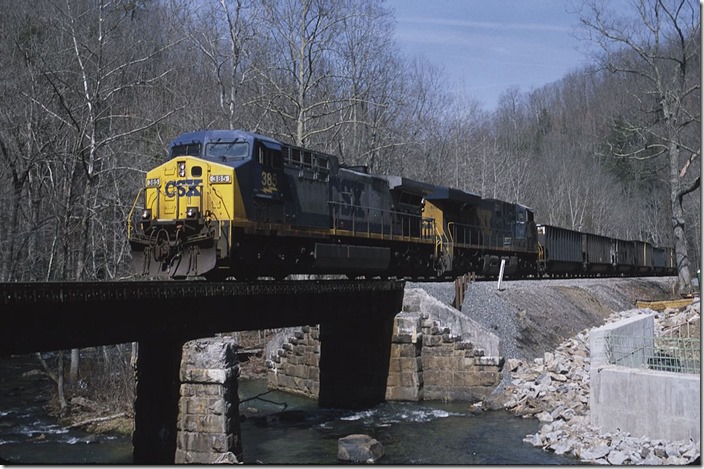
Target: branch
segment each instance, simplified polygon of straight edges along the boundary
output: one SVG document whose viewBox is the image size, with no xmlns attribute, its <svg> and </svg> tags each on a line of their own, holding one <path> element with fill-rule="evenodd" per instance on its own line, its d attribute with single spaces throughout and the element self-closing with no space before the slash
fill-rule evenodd
<svg viewBox="0 0 704 469">
<path fill-rule="evenodd" d="M 693 192 L 699 188 L 701 176 L 698 176 L 689 186 L 681 190 L 677 195 L 678 200 L 681 205 L 683 197 L 690 193 Z"/>
<path fill-rule="evenodd" d="M 125 131 L 121 133 L 114 134 L 98 142 L 96 145 L 97 148 L 100 148 L 114 141 L 140 132 L 148 129 L 166 119 L 173 114 L 184 109 L 187 105 L 184 105 L 178 108 L 174 109 L 163 115 L 157 119 L 139 127 L 129 130 Z"/>
<path fill-rule="evenodd" d="M 77 423 L 72 424 L 68 426 L 64 427 L 64 429 L 71 429 L 87 425 L 89 424 L 102 422 L 128 416 L 127 415 L 126 412 L 122 412 L 111 416 L 100 417 L 88 419 Z"/>
<path fill-rule="evenodd" d="M 680 171 L 679 176 L 681 178 L 683 178 L 687 172 L 692 162 L 698 158 L 699 154 L 698 150 L 697 152 L 693 152 L 691 156 L 688 159 Z"/>
<path fill-rule="evenodd" d="M 59 384 L 59 378 L 56 373 L 51 373 L 50 368 L 44 359 L 41 354 L 41 352 L 37 352 L 35 355 L 38 359 L 44 370 L 45 374 L 51 378 L 53 382 Z"/>
<path fill-rule="evenodd" d="M 626 153 L 615 152 L 614 156 L 618 157 L 622 157 L 635 160 L 642 161 L 653 159 L 662 155 L 666 153 L 666 149 L 663 145 L 657 144 L 651 144 L 643 146 L 644 147 L 634 151 Z M 645 151 L 651 150 L 656 147 L 663 147 L 657 152 L 650 155 L 640 156 L 639 154 Z M 610 148 L 612 146 L 609 142 Z"/>
</svg>

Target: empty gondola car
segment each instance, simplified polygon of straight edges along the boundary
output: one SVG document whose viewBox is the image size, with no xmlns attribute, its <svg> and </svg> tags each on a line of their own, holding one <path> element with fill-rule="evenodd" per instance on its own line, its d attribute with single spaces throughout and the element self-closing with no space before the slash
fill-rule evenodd
<svg viewBox="0 0 704 469">
<path fill-rule="evenodd" d="M 584 270 L 583 246 L 582 233 L 577 231 L 544 224 L 537 224 L 537 232 L 539 248 L 538 253 L 538 272 L 540 275 L 563 276 L 570 276 L 582 274 Z"/>
</svg>

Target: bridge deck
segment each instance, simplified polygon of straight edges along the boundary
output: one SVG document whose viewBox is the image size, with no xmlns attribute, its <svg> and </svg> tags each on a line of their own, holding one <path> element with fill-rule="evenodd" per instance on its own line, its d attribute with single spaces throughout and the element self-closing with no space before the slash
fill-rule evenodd
<svg viewBox="0 0 704 469">
<path fill-rule="evenodd" d="M 62 282 L 0 283 L 0 302 L 4 310 L 0 322 L 0 355 L 5 355 L 85 347 L 162 338 L 180 341 L 238 330 L 251 330 L 313 324 L 350 315 L 358 320 L 363 316 L 401 311 L 404 281 L 368 281 L 306 280 L 277 282 L 273 281 L 245 282 L 162 281 Z"/>
</svg>

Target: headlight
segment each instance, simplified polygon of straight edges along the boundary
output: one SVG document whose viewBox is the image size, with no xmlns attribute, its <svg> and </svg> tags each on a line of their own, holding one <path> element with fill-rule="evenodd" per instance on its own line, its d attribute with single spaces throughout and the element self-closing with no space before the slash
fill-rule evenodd
<svg viewBox="0 0 704 469">
<path fill-rule="evenodd" d="M 196 207 L 188 207 L 186 211 L 186 214 L 187 218 L 196 218 L 198 215 L 198 208 Z"/>
<path fill-rule="evenodd" d="M 160 184 L 160 178 L 148 178 L 146 181 L 146 186 L 149 187 L 158 187 Z"/>
<path fill-rule="evenodd" d="M 152 214 L 151 209 L 144 209 L 142 213 L 142 220 L 150 220 L 152 216 Z"/>
<path fill-rule="evenodd" d="M 186 163 L 184 162 L 178 162 L 178 173 L 179 177 L 185 177 L 186 175 Z"/>
</svg>

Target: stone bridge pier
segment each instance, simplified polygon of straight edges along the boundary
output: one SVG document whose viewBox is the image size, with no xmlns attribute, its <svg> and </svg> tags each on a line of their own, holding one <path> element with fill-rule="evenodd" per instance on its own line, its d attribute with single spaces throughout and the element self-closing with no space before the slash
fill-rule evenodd
<svg viewBox="0 0 704 469">
<path fill-rule="evenodd" d="M 319 406 L 356 409 L 384 402 L 394 317 L 400 312 L 403 298 L 403 285 L 381 283 L 341 284 L 341 291 L 305 296 L 293 294 L 279 298 L 272 294 L 253 292 L 251 305 L 243 302 L 238 310 L 252 310 L 252 314 L 229 314 L 224 310 L 211 315 L 194 325 L 187 321 L 165 323 L 163 332 L 140 341 L 136 375 L 135 424 L 133 435 L 133 455 L 135 464 L 161 464 L 186 463 L 204 464 L 242 462 L 243 450 L 240 435 L 237 384 L 239 369 L 235 344 L 220 338 L 207 338 L 218 332 L 265 329 L 315 323 L 318 335 L 315 384 Z M 296 283 L 289 288 L 303 288 Z"/>
<path fill-rule="evenodd" d="M 228 337 L 215 337 L 184 342 L 176 340 L 156 343 L 150 342 L 140 343 L 137 371 L 137 391 L 134 405 L 135 413 L 135 429 L 133 433 L 133 452 L 134 462 L 140 464 L 180 464 L 187 463 L 202 464 L 242 462 L 242 448 L 240 435 L 238 383 L 239 367 L 235 341 Z"/>
<path fill-rule="evenodd" d="M 393 317 L 376 317 L 351 323 L 339 322 L 284 329 L 266 347 L 268 388 L 306 396 L 318 400 L 321 406 L 348 406 L 353 403 L 363 407 L 387 400 L 412 401 L 435 400 L 472 402 L 483 400 L 492 393 L 501 380 L 503 360 L 499 352 L 499 338 L 490 331 L 455 309 L 444 304 L 420 289 L 408 289 L 404 298 L 403 311 Z"/>
<path fill-rule="evenodd" d="M 202 464 L 243 462 L 243 450 L 240 433 L 238 384 L 239 368 L 235 341 L 228 337 L 215 337 L 184 342 L 178 341 L 140 344 L 137 378 L 137 396 L 135 402 L 134 461 L 141 464 L 185 463 Z M 373 320 L 359 321 L 350 319 L 330 321 L 319 326 L 319 363 L 315 363 L 319 378 L 315 385 L 319 391 L 318 404 L 323 407 L 356 409 L 374 405 L 385 400 L 394 315 L 384 315 Z"/>
</svg>

